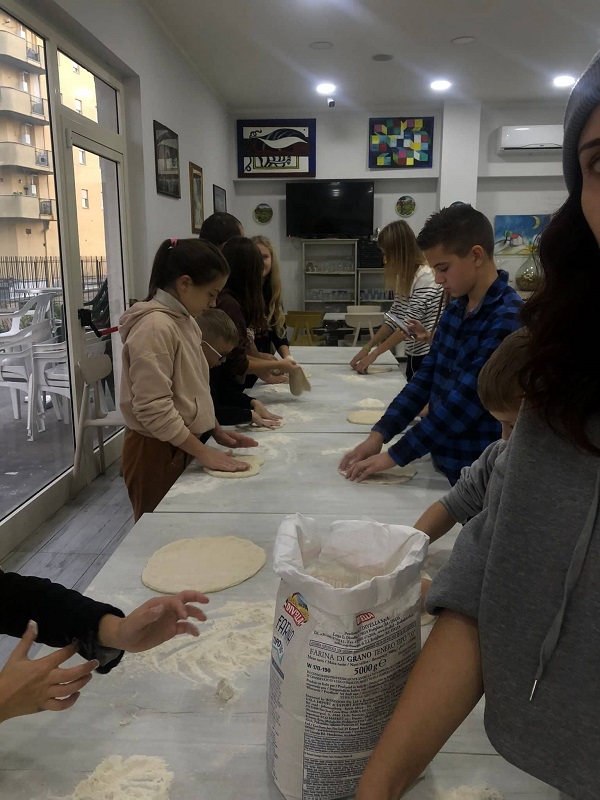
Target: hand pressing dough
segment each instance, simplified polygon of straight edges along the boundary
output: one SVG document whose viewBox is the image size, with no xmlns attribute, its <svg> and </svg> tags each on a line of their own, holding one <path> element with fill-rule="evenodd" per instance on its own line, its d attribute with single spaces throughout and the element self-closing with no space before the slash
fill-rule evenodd
<svg viewBox="0 0 600 800">
<path fill-rule="evenodd" d="M 248 469 L 244 471 L 233 472 L 213 470 L 205 467 L 204 469 L 206 473 L 214 477 L 227 478 L 247 478 L 257 475 L 260 471 L 260 467 L 264 462 L 264 458 L 259 455 L 237 455 L 234 453 L 232 457 L 236 460 L 248 463 L 249 465 Z"/>
<path fill-rule="evenodd" d="M 383 415 L 380 410 L 362 409 L 360 410 L 353 411 L 348 414 L 347 419 L 350 423 L 366 425 L 374 425 L 380 420 Z"/>
<path fill-rule="evenodd" d="M 391 372 L 394 368 L 390 366 L 381 366 L 371 365 L 367 370 L 367 374 L 378 374 Z"/>
<path fill-rule="evenodd" d="M 264 565 L 266 561 L 265 551 L 250 541 L 231 536 L 179 540 L 166 545 L 158 550 L 150 557 L 142 574 L 142 582 L 149 588 L 159 592 L 174 594 L 187 589 L 191 589 L 203 592 L 217 592 L 243 582 L 257 573 Z"/>
<path fill-rule="evenodd" d="M 365 484 L 370 485 L 374 484 L 383 485 L 396 485 L 408 482 L 417 474 L 417 470 L 411 466 L 401 467 L 396 466 L 391 469 L 381 473 L 375 473 L 368 476 L 361 484 Z M 345 470 L 338 470 L 342 475 L 346 475 Z"/>
<path fill-rule="evenodd" d="M 255 424 L 254 422 L 245 424 L 236 425 L 236 429 L 243 430 L 253 429 L 253 431 L 257 431 L 278 430 L 285 426 L 287 420 L 283 419 L 278 421 L 277 425 L 273 427 L 264 426 Z"/>
<path fill-rule="evenodd" d="M 298 367 L 289 372 L 289 381 L 290 391 L 292 395 L 297 396 L 301 394 L 305 391 L 311 391 L 311 385 L 306 376 L 302 367 Z"/>
</svg>

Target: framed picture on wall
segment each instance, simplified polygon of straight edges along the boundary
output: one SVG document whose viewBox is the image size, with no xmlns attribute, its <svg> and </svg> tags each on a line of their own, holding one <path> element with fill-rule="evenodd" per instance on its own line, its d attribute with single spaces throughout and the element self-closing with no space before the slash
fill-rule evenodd
<svg viewBox="0 0 600 800">
<path fill-rule="evenodd" d="M 155 120 L 153 121 L 154 131 L 155 166 L 157 193 L 177 198 L 181 198 L 179 159 L 179 148 L 178 135 L 166 126 Z"/>
<path fill-rule="evenodd" d="M 373 169 L 401 169 L 432 168 L 434 117 L 390 117 L 382 118 L 369 118 L 369 139 L 368 168 Z"/>
<path fill-rule="evenodd" d="M 213 184 L 213 208 L 214 212 L 227 212 L 226 190 L 218 186 Z"/>
<path fill-rule="evenodd" d="M 191 210 L 191 227 L 192 233 L 198 234 L 204 219 L 203 190 L 203 177 L 202 168 L 189 161 L 190 206 Z"/>
<path fill-rule="evenodd" d="M 283 119 L 237 120 L 237 140 L 238 178 L 254 178 L 259 177 L 285 179 L 292 177 L 316 177 L 316 121 L 313 117 L 306 119 Z"/>
</svg>

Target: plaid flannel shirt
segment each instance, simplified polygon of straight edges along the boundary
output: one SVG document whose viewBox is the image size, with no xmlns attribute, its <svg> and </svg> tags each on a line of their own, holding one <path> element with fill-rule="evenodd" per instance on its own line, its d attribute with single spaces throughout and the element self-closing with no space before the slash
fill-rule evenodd
<svg viewBox="0 0 600 800">
<path fill-rule="evenodd" d="M 385 443 L 403 431 L 428 402 L 429 408 L 427 416 L 410 428 L 399 441 L 389 448 L 388 453 L 398 465 L 403 466 L 430 452 L 435 464 L 453 484 L 459 479 L 461 469 L 476 460 L 489 444 L 501 437 L 501 426 L 482 406 L 477 393 L 478 373 L 490 356 L 506 336 L 521 326 L 520 320 L 521 298 L 507 283 L 508 274 L 502 269 L 477 308 L 466 314 L 467 296 L 456 299 L 444 311 L 437 327 L 431 349 L 417 372 L 391 404 L 382 418 L 372 429 L 382 434 Z"/>
</svg>

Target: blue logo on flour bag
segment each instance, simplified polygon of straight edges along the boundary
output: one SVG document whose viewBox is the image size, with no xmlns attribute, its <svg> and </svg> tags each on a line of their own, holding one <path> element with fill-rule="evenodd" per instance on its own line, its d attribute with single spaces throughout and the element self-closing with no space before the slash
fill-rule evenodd
<svg viewBox="0 0 600 800">
<path fill-rule="evenodd" d="M 290 616 L 297 627 L 308 621 L 309 617 L 309 613 L 308 606 L 302 595 L 297 591 L 286 599 L 284 606 L 284 612 Z"/>
</svg>

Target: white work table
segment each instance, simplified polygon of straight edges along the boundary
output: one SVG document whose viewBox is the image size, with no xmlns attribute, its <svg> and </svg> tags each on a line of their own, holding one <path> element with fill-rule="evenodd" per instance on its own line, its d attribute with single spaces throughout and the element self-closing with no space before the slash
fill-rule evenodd
<svg viewBox="0 0 600 800">
<path fill-rule="evenodd" d="M 324 526 L 335 519 L 369 517 L 384 522 L 410 524 L 449 487 L 445 479 L 434 471 L 428 457 L 416 462 L 417 474 L 411 482 L 399 486 L 355 485 L 336 472 L 342 453 L 363 440 L 369 428 L 345 424 L 345 413 L 362 398 L 391 399 L 404 382 L 401 372 L 370 376 L 362 381 L 343 381 L 344 371 L 334 364 L 311 367 L 313 390 L 297 399 L 274 391 L 273 397 L 288 410 L 288 426 L 281 430 L 255 432 L 266 462 L 257 476 L 240 480 L 214 479 L 193 463 L 163 500 L 155 513 L 142 517 L 96 577 L 86 594 L 129 611 L 154 594 L 141 583 L 141 573 L 152 552 L 176 539 L 232 535 L 247 538 L 265 549 L 268 564 L 256 575 L 244 583 L 213 595 L 206 612 L 213 620 L 227 602 L 274 604 L 278 580 L 272 570 L 272 546 L 283 515 L 299 511 L 318 518 Z M 79 783 L 108 755 L 161 756 L 176 776 L 168 797 L 174 800 L 282 800 L 267 770 L 265 746 L 270 652 L 267 645 L 263 661 L 229 679 L 237 694 L 226 704 L 217 698 L 214 683 L 194 682 L 175 671 L 151 669 L 143 657 L 129 656 L 107 676 L 96 675 L 72 710 L 59 714 L 49 712 L 8 721 L 0 727 L 0 796 L 16 800 L 46 800 L 69 797 Z M 559 793 L 508 764 L 494 752 L 483 731 L 481 702 L 429 766 L 425 775 L 406 796 L 409 800 L 433 800 L 441 791 L 463 785 L 496 787 L 507 800 L 558 800 Z M 456 536 L 455 530 L 431 547 L 427 568 L 433 575 L 446 560 Z M 298 351 L 324 352 L 325 348 L 294 348 L 295 355 L 305 364 Z M 261 384 L 255 391 L 272 407 Z M 193 640 L 180 638 L 175 647 L 185 647 Z M 311 419 L 292 418 L 295 410 Z M 348 358 L 352 350 L 339 348 Z"/>
<path fill-rule="evenodd" d="M 292 345 L 290 349 L 292 357 L 301 364 L 323 364 L 348 365 L 353 357 L 359 349 L 358 347 L 342 346 L 344 347 L 322 346 L 300 346 Z M 398 363 L 391 352 L 387 351 L 380 356 L 376 361 L 377 366 L 395 366 L 398 370 Z"/>
<path fill-rule="evenodd" d="M 380 410 L 382 414 L 390 403 L 402 389 L 406 382 L 404 373 L 395 366 L 390 372 L 367 375 L 360 375 L 346 365 L 305 364 L 312 389 L 297 397 L 291 395 L 288 384 L 265 384 L 260 381 L 247 393 L 263 402 L 271 411 L 285 418 L 285 426 L 281 429 L 281 433 L 350 433 L 367 435 L 370 427 L 347 422 L 348 412 L 365 408 L 359 404 L 366 400 L 376 400 L 383 404 Z M 259 440 L 262 438 L 262 431 L 251 428 L 248 432 Z"/>
</svg>

